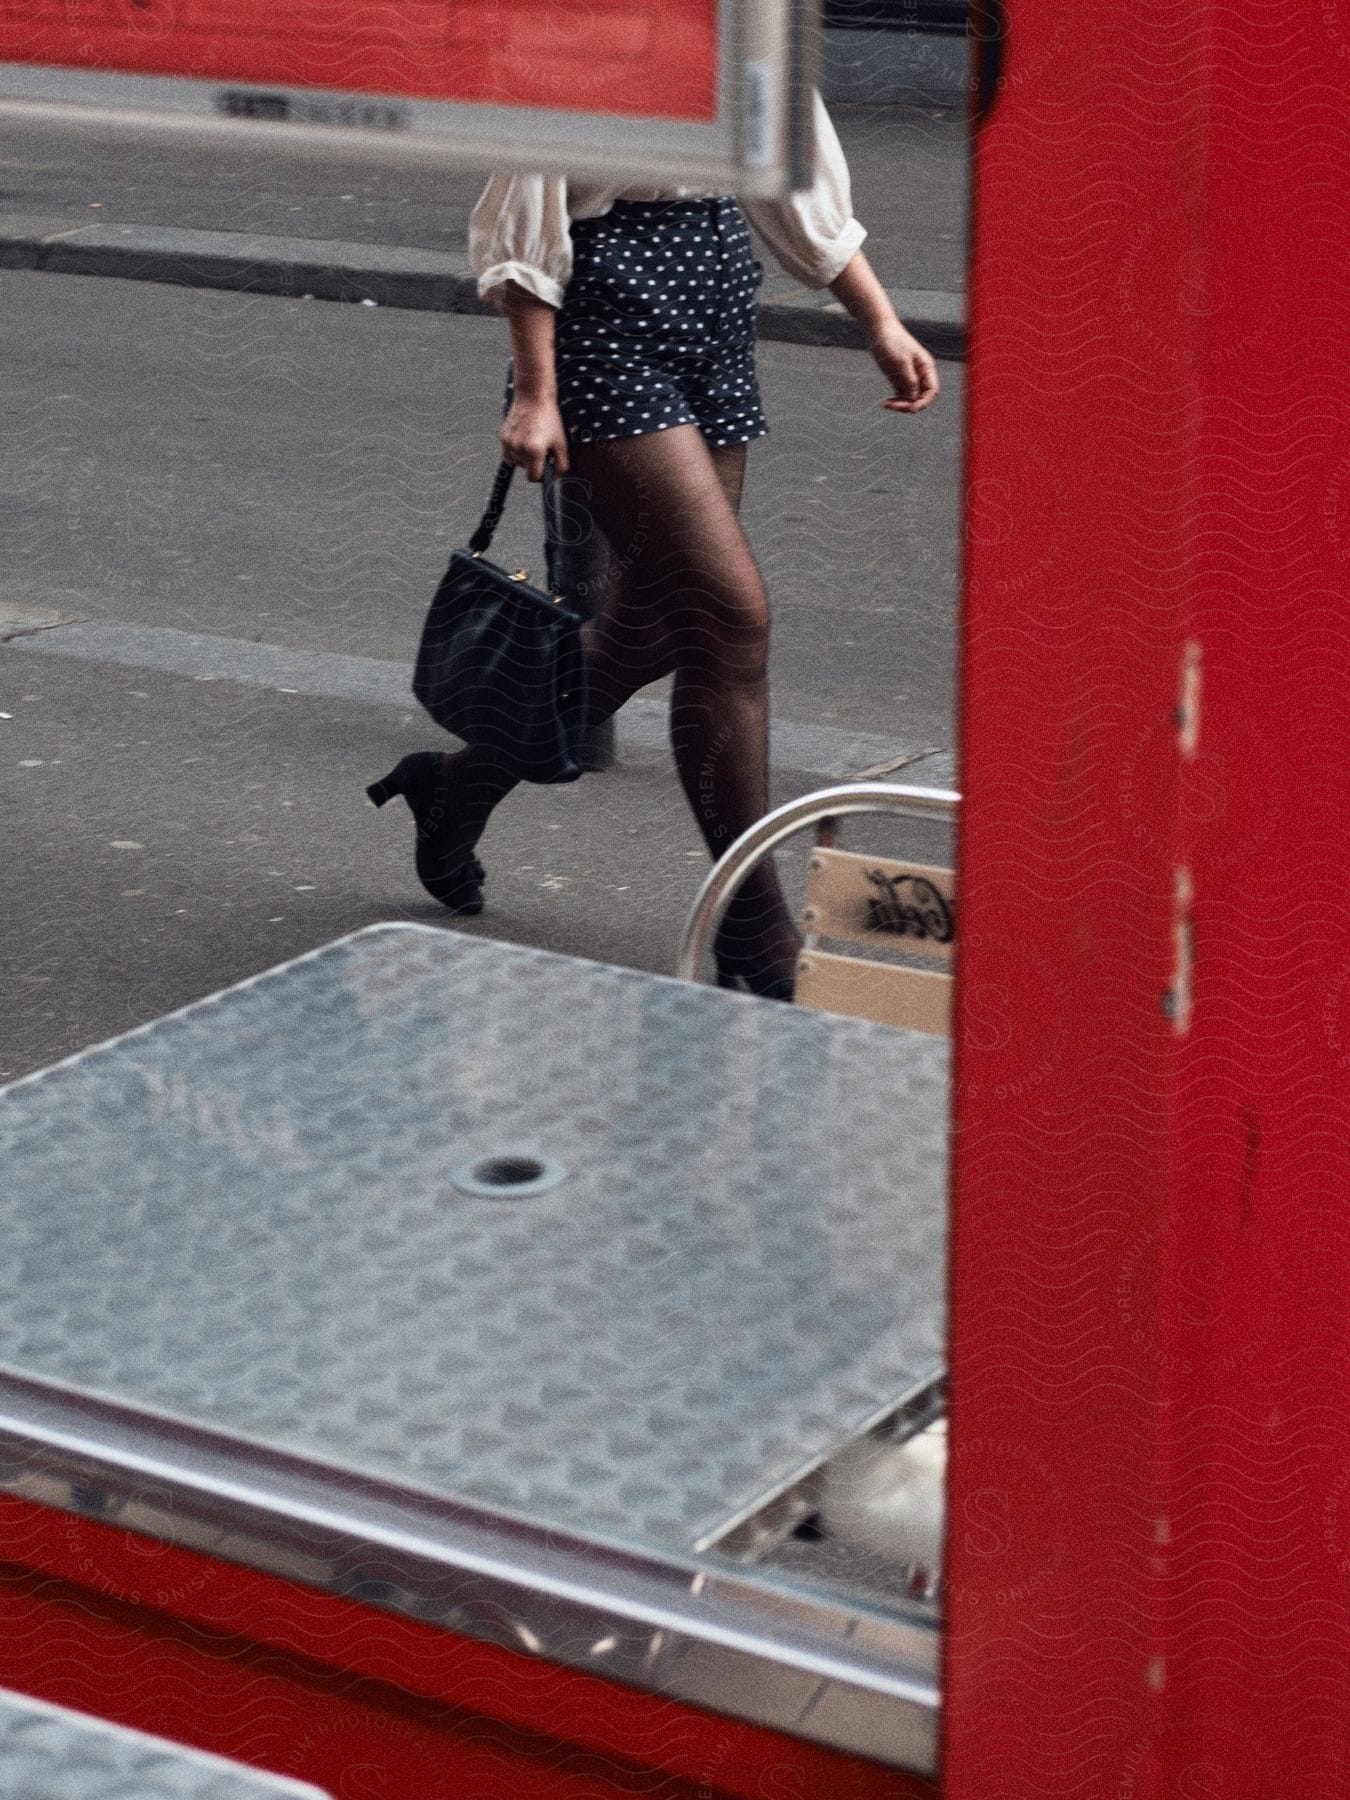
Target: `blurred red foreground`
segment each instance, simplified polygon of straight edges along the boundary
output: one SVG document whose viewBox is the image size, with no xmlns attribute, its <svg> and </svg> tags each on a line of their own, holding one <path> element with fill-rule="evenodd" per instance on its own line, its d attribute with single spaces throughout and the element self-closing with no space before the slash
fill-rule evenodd
<svg viewBox="0 0 1350 1800">
<path fill-rule="evenodd" d="M 716 0 L 651 0 L 605 4 L 588 0 L 284 0 L 34 0 L 0 2 L 0 59 L 94 70 L 274 85 L 312 86 L 430 100 L 460 101 L 707 121 L 716 115 L 718 44 Z"/>
</svg>

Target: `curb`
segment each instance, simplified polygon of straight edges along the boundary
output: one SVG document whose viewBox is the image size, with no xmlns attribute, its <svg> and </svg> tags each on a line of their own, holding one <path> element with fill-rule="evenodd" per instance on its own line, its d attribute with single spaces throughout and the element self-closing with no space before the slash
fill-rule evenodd
<svg viewBox="0 0 1350 1800">
<path fill-rule="evenodd" d="M 168 284 L 353 303 L 365 301 L 392 308 L 480 315 L 494 314 L 478 297 L 466 253 L 146 225 L 91 224 L 69 219 L 0 216 L 0 268 L 153 281 Z M 805 345 L 864 348 L 862 333 L 837 302 L 822 302 L 817 294 L 794 294 L 761 300 L 760 335 L 765 339 Z M 960 361 L 967 354 L 963 299 L 958 295 L 919 290 L 891 290 L 891 298 L 905 323 L 936 357 Z"/>
<path fill-rule="evenodd" d="M 203 682 L 234 683 L 275 696 L 281 694 L 396 708 L 407 717 L 419 712 L 411 692 L 412 664 L 352 654 L 298 649 L 265 642 L 108 619 L 63 618 L 49 611 L 0 607 L 0 660 L 23 654 L 87 663 L 104 670 L 119 668 Z M 866 779 L 877 770 L 898 779 L 914 779 L 908 771 L 921 768 L 923 785 L 953 786 L 952 751 L 850 727 L 807 724 L 775 716 L 771 726 L 773 769 L 835 780 Z M 668 702 L 638 696 L 629 700 L 618 715 L 619 741 L 625 747 L 660 750 L 669 743 Z"/>
</svg>

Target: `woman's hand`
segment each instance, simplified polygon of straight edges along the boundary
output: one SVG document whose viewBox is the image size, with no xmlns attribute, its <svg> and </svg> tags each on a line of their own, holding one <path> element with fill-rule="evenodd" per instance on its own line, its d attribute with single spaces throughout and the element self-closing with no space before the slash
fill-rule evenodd
<svg viewBox="0 0 1350 1800">
<path fill-rule="evenodd" d="M 567 436 L 559 407 L 553 400 L 534 400 L 516 395 L 501 429 L 502 456 L 506 462 L 525 471 L 532 483 L 541 481 L 547 459 L 552 456 L 557 474 L 567 474 L 569 466 Z"/>
<path fill-rule="evenodd" d="M 882 403 L 887 410 L 914 414 L 930 405 L 940 390 L 934 358 L 900 322 L 889 297 L 860 249 L 830 285 L 830 289 L 865 333 L 870 352 L 892 388 L 892 396 Z"/>
<path fill-rule="evenodd" d="M 567 474 L 569 465 L 566 431 L 557 402 L 555 358 L 555 313 L 552 307 L 514 282 L 507 282 L 496 297 L 506 316 L 512 338 L 514 397 L 501 431 L 502 456 L 506 462 L 525 471 L 532 482 L 541 481 L 548 457 L 553 456 L 556 474 Z"/>
<path fill-rule="evenodd" d="M 881 371 L 893 388 L 892 397 L 882 402 L 885 409 L 893 412 L 916 413 L 928 407 L 937 396 L 940 388 L 935 362 L 931 355 L 897 319 L 878 328 L 869 339 L 869 350 Z"/>
</svg>

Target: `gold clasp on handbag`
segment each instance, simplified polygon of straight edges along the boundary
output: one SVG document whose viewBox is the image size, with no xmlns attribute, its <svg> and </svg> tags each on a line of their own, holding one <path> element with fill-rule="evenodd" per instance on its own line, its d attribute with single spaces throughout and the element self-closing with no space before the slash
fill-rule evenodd
<svg viewBox="0 0 1350 1800">
<path fill-rule="evenodd" d="M 528 571 L 524 569 L 519 569 L 512 575 L 512 580 L 519 582 L 523 582 L 528 581 L 529 577 Z"/>
</svg>

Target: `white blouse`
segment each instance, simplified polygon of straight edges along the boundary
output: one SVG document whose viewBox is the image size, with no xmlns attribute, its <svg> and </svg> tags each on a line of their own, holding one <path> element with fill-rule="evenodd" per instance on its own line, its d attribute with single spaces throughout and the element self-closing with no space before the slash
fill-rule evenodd
<svg viewBox="0 0 1350 1800">
<path fill-rule="evenodd" d="M 618 199 L 647 200 L 712 197 L 704 190 L 685 187 L 607 187 L 556 175 L 526 174 L 492 177 L 470 219 L 469 244 L 480 297 L 487 298 L 511 281 L 553 307 L 560 307 L 572 270 L 571 220 L 603 216 Z M 867 234 L 853 215 L 849 171 L 832 122 L 818 93 L 815 97 L 817 160 L 815 182 L 810 189 L 778 199 L 742 200 L 743 209 L 784 269 L 809 288 L 825 288 L 845 269 Z"/>
</svg>

